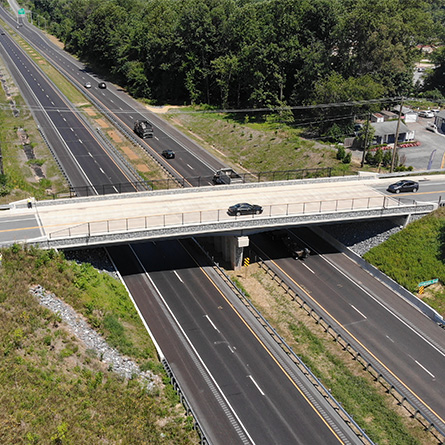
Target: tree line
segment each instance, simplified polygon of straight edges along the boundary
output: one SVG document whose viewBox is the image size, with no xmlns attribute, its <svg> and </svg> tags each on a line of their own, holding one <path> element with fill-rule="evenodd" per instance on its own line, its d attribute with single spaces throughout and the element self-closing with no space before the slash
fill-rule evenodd
<svg viewBox="0 0 445 445">
<path fill-rule="evenodd" d="M 67 50 L 78 56 L 94 69 L 107 74 L 136 97 L 144 98 L 153 103 L 185 103 L 204 104 L 225 109 L 270 107 L 363 100 L 407 94 L 412 90 L 413 63 L 421 57 L 416 46 L 419 42 L 429 42 L 439 36 L 443 0 L 124 0 L 29 0 L 29 6 L 35 13 L 46 17 L 50 31 L 64 43 Z"/>
</svg>

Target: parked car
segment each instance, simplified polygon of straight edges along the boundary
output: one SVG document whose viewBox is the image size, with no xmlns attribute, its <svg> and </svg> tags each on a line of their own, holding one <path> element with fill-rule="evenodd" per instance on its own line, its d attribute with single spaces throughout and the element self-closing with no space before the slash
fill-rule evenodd
<svg viewBox="0 0 445 445">
<path fill-rule="evenodd" d="M 419 116 L 422 117 L 427 118 L 431 118 L 435 116 L 435 113 L 431 110 L 423 110 L 425 111 L 420 111 Z"/>
<path fill-rule="evenodd" d="M 92 87 L 91 83 L 90 82 L 86 82 L 84 85 L 84 87 L 88 89 Z"/>
<path fill-rule="evenodd" d="M 175 158 L 175 152 L 173 150 L 169 149 L 166 149 L 162 151 L 162 156 L 163 156 L 167 159 L 171 159 Z"/>
<path fill-rule="evenodd" d="M 256 214 L 260 214 L 263 212 L 263 208 L 261 206 L 253 204 L 245 203 L 239 203 L 232 206 L 230 206 L 227 213 L 231 216 L 248 215 Z"/>
<path fill-rule="evenodd" d="M 433 132 L 437 132 L 437 126 L 435 124 L 431 123 L 429 123 L 426 128 L 428 130 Z"/>
<path fill-rule="evenodd" d="M 106 89 L 107 87 L 106 88 L 106 84 L 105 82 L 101 82 L 99 83 L 98 84 L 98 88 L 102 89 Z"/>
<path fill-rule="evenodd" d="M 387 189 L 387 191 L 394 193 L 407 192 L 416 192 L 419 188 L 419 183 L 415 181 L 409 180 L 402 180 L 390 185 Z"/>
</svg>

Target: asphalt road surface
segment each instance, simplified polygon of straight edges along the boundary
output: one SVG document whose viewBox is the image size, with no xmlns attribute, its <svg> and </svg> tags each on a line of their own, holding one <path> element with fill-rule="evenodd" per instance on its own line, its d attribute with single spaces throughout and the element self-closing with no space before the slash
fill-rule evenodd
<svg viewBox="0 0 445 445">
<path fill-rule="evenodd" d="M 129 183 L 135 179 L 130 177 L 127 171 L 112 158 L 108 154 L 99 142 L 97 137 L 83 120 L 75 109 L 11 38 L 6 34 L 0 36 L 0 51 L 19 86 L 33 113 L 50 143 L 56 158 L 62 166 L 74 188 L 88 186 L 99 188 L 106 184 L 112 185 L 125 183 L 129 184 L 127 192 L 135 189 Z"/>
<path fill-rule="evenodd" d="M 309 247 L 312 253 L 306 260 L 300 261 L 290 258 L 284 247 L 284 243 L 274 241 L 270 236 L 263 234 L 252 237 L 252 242 L 262 257 L 266 256 L 274 269 L 299 293 L 303 292 L 351 338 L 355 341 L 384 372 L 393 378 L 397 387 L 402 388 L 410 399 L 423 406 L 423 411 L 428 410 L 433 421 L 445 431 L 445 375 L 443 371 L 445 364 L 445 331 L 428 319 L 421 313 L 334 248 L 310 230 L 302 228 L 292 230 L 293 235 L 300 244 Z"/>
<path fill-rule="evenodd" d="M 210 440 L 216 443 L 254 443 L 258 444 L 285 443 L 348 443 L 359 440 L 347 429 L 337 423 L 335 411 L 329 409 L 317 392 L 307 393 L 303 383 L 301 388 L 293 380 L 299 376 L 293 366 L 282 364 L 285 358 L 277 359 L 279 348 L 265 343 L 266 336 L 256 333 L 254 320 L 246 321 L 242 313 L 243 307 L 219 290 L 220 283 L 215 283 L 208 261 L 206 268 L 201 257 L 198 264 L 191 254 L 199 257 L 191 242 L 171 242 L 137 244 L 130 248 L 110 248 L 109 251 L 134 299 L 167 359 L 186 387 L 190 389 L 188 393 L 199 408 L 199 417 L 208 430 Z M 197 359 L 199 363 L 205 363 L 206 373 L 194 364 Z M 230 411 L 224 420 L 221 411 Z M 192 353 L 182 346 L 185 342 Z M 174 318 L 172 323 L 166 321 L 168 317 Z M 209 386 L 205 380 L 210 380 L 213 384 Z"/>
</svg>

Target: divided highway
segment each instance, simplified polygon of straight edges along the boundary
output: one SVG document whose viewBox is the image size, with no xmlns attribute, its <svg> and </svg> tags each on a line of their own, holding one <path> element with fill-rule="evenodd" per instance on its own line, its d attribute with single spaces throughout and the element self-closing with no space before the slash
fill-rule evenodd
<svg viewBox="0 0 445 445">
<path fill-rule="evenodd" d="M 281 350 L 274 345 L 214 273 L 211 266 L 190 241 L 169 241 L 110 248 L 110 253 L 136 303 L 185 391 L 206 431 L 215 443 L 359 443 L 357 439 L 337 415 L 298 372 Z M 436 424 L 443 427 L 445 418 L 444 397 L 445 333 L 363 271 L 353 266 L 321 239 L 308 230 L 294 231 L 316 253 L 303 263 L 286 258 L 282 250 L 263 235 L 252 237 L 259 251 L 266 254 L 273 268 L 299 292 L 304 292 L 393 377 L 397 386 L 404 388 L 409 396 L 429 411 Z M 68 165 L 67 172 L 73 184 L 128 184 L 135 179 L 105 152 L 94 133 L 84 123 L 73 108 L 7 35 L 1 35 L 0 49 L 29 104 L 56 147 L 63 140 L 55 156 Z M 148 141 L 138 141 L 175 176 L 191 178 L 189 186 L 209 182 L 213 172 L 223 164 L 111 84 L 105 91 L 94 87 L 83 92 L 131 137 L 134 120 L 148 118 L 155 126 L 155 137 Z M 26 23 L 19 31 L 53 62 L 81 90 L 86 80 L 97 86 L 98 78 L 77 61 L 42 37 L 41 33 Z M 165 147 L 176 151 L 176 159 L 166 162 L 158 155 Z M 14 27 L 16 22 L 0 7 L 0 16 Z"/>
<path fill-rule="evenodd" d="M 0 36 L 0 53 L 6 62 L 41 129 L 48 140 L 56 158 L 62 166 L 73 187 L 83 189 L 86 185 L 94 190 L 99 186 L 119 184 L 128 183 L 127 191 L 136 190 L 129 184 L 139 179 L 123 165 L 111 157 L 100 142 L 97 136 L 74 108 L 53 84 L 7 33 Z M 114 194 L 119 191 L 114 188 Z"/>
<path fill-rule="evenodd" d="M 324 319 L 331 320 L 333 325 L 337 325 L 351 344 L 355 344 L 362 355 L 375 364 L 422 412 L 428 414 L 429 420 L 445 432 L 445 375 L 443 371 L 445 367 L 445 331 L 428 319 L 420 312 L 333 247 L 320 236 L 307 228 L 292 229 L 292 234 L 300 245 L 308 246 L 312 253 L 305 261 L 297 261 L 289 257 L 283 244 L 275 242 L 266 234 L 252 236 L 252 243 L 260 256 L 267 261 L 272 269 L 299 294 L 304 294 Z"/>
<path fill-rule="evenodd" d="M 215 170 L 224 166 L 224 164 L 204 150 L 197 144 L 133 99 L 120 89 L 107 82 L 107 89 L 98 89 L 98 82 L 102 81 L 84 65 L 49 41 L 39 30 L 25 21 L 23 26 L 16 30 L 20 34 L 55 66 L 64 76 L 76 86 L 94 103 L 125 133 L 136 140 L 143 147 L 176 178 L 187 178 L 186 184 L 194 186 L 210 184 Z M 154 138 L 143 140 L 133 134 L 133 127 L 136 120 L 143 120 L 148 119 L 154 125 Z M 16 21 L 0 6 L 0 17 L 15 29 Z M 167 162 L 161 155 L 162 149 L 173 149 L 177 156 Z M 93 85 L 91 89 L 84 89 L 85 82 L 89 82 Z"/>
</svg>

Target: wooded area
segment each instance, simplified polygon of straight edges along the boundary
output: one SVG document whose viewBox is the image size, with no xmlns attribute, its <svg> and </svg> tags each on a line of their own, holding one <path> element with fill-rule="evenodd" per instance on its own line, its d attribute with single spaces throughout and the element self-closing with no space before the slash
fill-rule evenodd
<svg viewBox="0 0 445 445">
<path fill-rule="evenodd" d="M 130 0 L 33 0 L 28 7 L 47 20 L 49 30 L 65 43 L 67 49 L 126 88 L 133 95 L 147 99 L 153 103 L 206 104 L 223 108 L 291 106 L 295 105 L 362 100 L 411 94 L 416 92 L 412 84 L 414 62 L 421 59 L 418 43 L 440 42 L 444 35 L 443 27 L 445 0 Z M 445 93 L 443 79 L 438 86 L 434 80 L 426 84 L 432 90 L 439 86 Z"/>
</svg>

